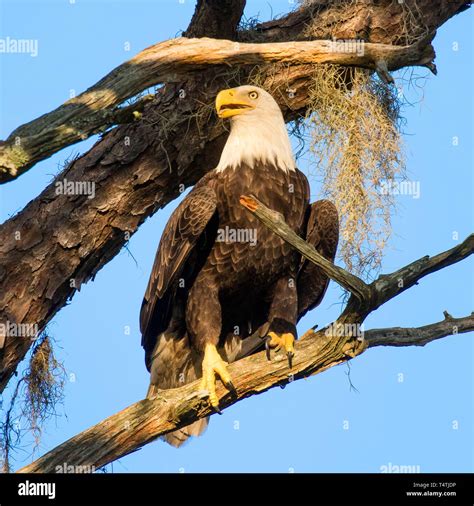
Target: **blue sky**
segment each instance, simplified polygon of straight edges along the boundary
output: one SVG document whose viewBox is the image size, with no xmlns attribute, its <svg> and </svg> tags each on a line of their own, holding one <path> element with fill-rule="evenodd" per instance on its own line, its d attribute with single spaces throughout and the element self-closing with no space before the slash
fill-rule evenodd
<svg viewBox="0 0 474 506">
<path fill-rule="evenodd" d="M 380 472 L 383 465 L 414 465 L 426 472 L 474 471 L 473 362 L 473 333 L 449 337 L 422 348 L 380 348 L 371 350 L 350 363 L 351 380 L 358 392 L 350 390 L 347 365 L 338 366 L 322 374 L 246 400 L 226 410 L 222 417 L 213 416 L 207 433 L 178 450 L 158 441 L 113 464 L 113 472 L 241 472 Z M 38 57 L 22 54 L 0 54 L 0 138 L 5 138 L 15 127 L 43 114 L 84 89 L 142 49 L 161 40 L 173 37 L 186 28 L 194 9 L 194 1 L 160 1 L 26 1 L 0 0 L 0 37 L 38 39 Z M 399 213 L 393 219 L 394 236 L 384 258 L 382 271 L 389 272 L 426 254 L 434 254 L 454 246 L 472 231 L 473 165 L 472 145 L 473 123 L 472 12 L 462 13 L 440 29 L 435 41 L 439 74 L 436 78 L 419 69 L 418 75 L 427 75 L 420 90 L 403 90 L 415 105 L 404 109 L 408 178 L 420 182 L 421 197 L 399 196 Z M 87 284 L 48 326 L 57 343 L 57 352 L 68 372 L 65 404 L 59 408 L 60 416 L 47 423 L 39 452 L 43 453 L 72 436 L 143 397 L 148 383 L 138 327 L 139 309 L 162 229 L 177 202 L 171 204 L 144 224 L 121 253 L 100 271 L 94 282 Z M 440 320 L 445 309 L 455 316 L 468 315 L 473 309 L 472 258 L 421 280 L 420 284 L 382 307 L 367 319 L 365 328 L 392 326 L 418 326 Z M 2 222 L 35 197 L 67 158 L 90 148 L 92 139 L 68 148 L 40 164 L 13 183 L 0 187 L 0 218 Z M 314 324 L 324 325 L 338 316 L 340 289 L 333 283 L 322 305 L 304 318 L 299 327 L 301 333 Z M 288 1 L 248 1 L 247 17 L 260 13 L 261 20 L 289 9 Z M 30 460 L 28 451 L 18 451 L 14 465 L 19 468 Z M 319 191 L 313 180 L 313 193 Z"/>
</svg>

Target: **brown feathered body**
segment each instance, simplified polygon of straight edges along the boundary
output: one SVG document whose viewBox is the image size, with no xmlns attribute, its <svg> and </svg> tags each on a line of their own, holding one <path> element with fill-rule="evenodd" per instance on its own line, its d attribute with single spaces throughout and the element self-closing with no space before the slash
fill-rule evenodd
<svg viewBox="0 0 474 506">
<path fill-rule="evenodd" d="M 141 313 L 141 324 L 147 367 L 151 373 L 149 396 L 159 389 L 178 387 L 199 377 L 204 346 L 209 339 L 221 349 L 224 360 L 231 361 L 261 349 L 265 342 L 255 339 L 246 347 L 245 340 L 258 330 L 261 339 L 270 331 L 294 331 L 298 317 L 318 303 L 325 291 L 329 279 L 316 266 L 302 261 L 298 253 L 266 227 L 239 203 L 239 196 L 252 194 L 269 207 L 280 212 L 293 230 L 320 246 L 327 257 L 333 258 L 337 241 L 337 213 L 329 201 L 319 201 L 316 211 L 309 204 L 309 187 L 305 176 L 298 170 L 286 171 L 260 164 L 253 167 L 243 166 L 218 172 L 213 170 L 199 182 L 173 213 L 164 231 L 156 257 Z M 205 420 L 166 436 L 168 442 L 178 445 L 190 435 L 205 429 Z"/>
</svg>

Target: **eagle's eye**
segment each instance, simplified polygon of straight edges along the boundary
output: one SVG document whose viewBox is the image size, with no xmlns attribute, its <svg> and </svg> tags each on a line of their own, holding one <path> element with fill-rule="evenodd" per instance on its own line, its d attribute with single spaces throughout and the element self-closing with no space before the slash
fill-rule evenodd
<svg viewBox="0 0 474 506">
<path fill-rule="evenodd" d="M 250 91 L 248 95 L 250 99 L 255 100 L 258 98 L 258 93 L 255 91 Z"/>
</svg>

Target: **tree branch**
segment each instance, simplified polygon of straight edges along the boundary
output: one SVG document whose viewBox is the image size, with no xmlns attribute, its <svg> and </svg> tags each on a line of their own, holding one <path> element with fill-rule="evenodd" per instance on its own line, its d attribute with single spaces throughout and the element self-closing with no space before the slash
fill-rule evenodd
<svg viewBox="0 0 474 506">
<path fill-rule="evenodd" d="M 458 245 L 446 251 L 432 257 L 427 255 L 406 266 L 390 274 L 382 275 L 371 284 L 371 288 L 376 296 L 376 308 L 400 293 L 417 284 L 423 277 L 460 261 L 471 255 L 474 251 L 474 234 L 470 234 L 465 240 Z"/>
<path fill-rule="evenodd" d="M 212 415 L 213 411 L 199 389 L 199 380 L 177 389 L 161 391 L 156 399 L 139 401 L 73 437 L 30 464 L 20 469 L 19 473 L 51 473 L 58 472 L 57 468 L 65 463 L 74 466 L 84 465 L 98 468 L 139 449 L 166 433 L 189 424 L 201 418 Z M 348 342 L 343 347 L 326 329 L 317 332 L 309 331 L 298 341 L 292 369 L 288 369 L 284 354 L 277 354 L 272 362 L 268 362 L 263 352 L 251 356 L 231 364 L 229 369 L 237 394 L 233 396 L 219 384 L 217 391 L 220 401 L 220 407 L 224 409 L 247 397 L 262 393 L 276 386 L 283 386 L 290 382 L 318 374 L 355 356 Z M 418 328 L 404 329 L 398 328 L 369 330 L 364 336 L 367 343 L 358 346 L 357 354 L 363 353 L 368 347 L 422 345 L 445 336 L 474 330 L 474 317 L 472 316 L 444 321 Z"/>
<path fill-rule="evenodd" d="M 291 245 L 303 256 L 317 265 L 331 278 L 351 293 L 362 302 L 369 299 L 371 295 L 369 286 L 359 278 L 330 261 L 317 252 L 315 248 L 300 237 L 286 224 L 281 213 L 272 210 L 267 207 L 255 197 L 251 196 L 241 196 L 240 203 L 253 214 L 266 226 Z"/>
<path fill-rule="evenodd" d="M 445 319 L 439 322 L 416 328 L 404 328 L 398 327 L 379 329 L 372 329 L 365 332 L 364 337 L 369 348 L 380 346 L 423 346 L 435 340 L 448 336 L 473 331 L 474 329 L 474 313 L 468 316 L 460 318 L 454 318 L 445 312 Z"/>
<path fill-rule="evenodd" d="M 0 147 L 0 184 L 11 181 L 25 172 L 35 164 L 67 146 L 85 139 L 116 123 L 117 111 L 116 106 L 152 86 L 163 83 L 180 81 L 190 73 L 207 70 L 211 66 L 225 65 L 231 66 L 258 65 L 277 62 L 294 65 L 331 63 L 348 66 L 358 66 L 384 72 L 384 79 L 389 80 L 388 71 L 415 65 L 431 66 L 435 55 L 433 48 L 426 39 L 410 46 L 397 46 L 386 44 L 361 43 L 355 52 L 346 52 L 343 46 L 331 41 L 314 41 L 255 44 L 205 38 L 194 39 L 178 38 L 159 43 L 144 50 L 127 62 L 119 66 L 93 86 L 78 96 L 69 100 L 57 109 L 31 122 L 16 129 Z"/>
<path fill-rule="evenodd" d="M 367 314 L 392 298 L 414 285 L 426 275 L 463 260 L 474 252 L 474 234 L 469 235 L 463 242 L 451 249 L 432 257 L 425 256 L 391 274 L 384 274 L 369 285 L 356 276 L 330 262 L 317 252 L 313 246 L 302 239 L 287 225 L 281 214 L 270 209 L 253 196 L 242 196 L 240 202 L 267 227 L 292 246 L 303 256 L 320 267 L 329 278 L 334 280 L 353 294 L 347 306 L 352 310 L 356 309 L 362 319 Z"/>
</svg>

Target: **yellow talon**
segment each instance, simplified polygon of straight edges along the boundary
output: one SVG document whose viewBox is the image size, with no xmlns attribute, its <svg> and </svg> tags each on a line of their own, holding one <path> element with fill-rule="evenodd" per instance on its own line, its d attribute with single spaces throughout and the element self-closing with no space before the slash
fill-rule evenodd
<svg viewBox="0 0 474 506">
<path fill-rule="evenodd" d="M 202 370 L 203 374 L 200 386 L 200 390 L 204 390 L 208 391 L 209 401 L 216 411 L 220 413 L 219 404 L 219 400 L 216 393 L 216 375 L 219 376 L 223 384 L 231 391 L 235 391 L 235 388 L 232 383 L 231 378 L 226 368 L 228 364 L 220 356 L 215 346 L 211 344 L 207 344 L 205 350 L 202 366 Z"/>
<path fill-rule="evenodd" d="M 269 332 L 268 335 L 271 338 L 268 343 L 269 347 L 278 351 L 283 347 L 287 353 L 290 352 L 294 353 L 294 343 L 295 339 L 292 333 L 284 333 L 279 335 L 274 332 Z"/>
<path fill-rule="evenodd" d="M 294 354 L 294 344 L 295 338 L 292 333 L 284 333 L 280 335 L 272 331 L 268 333 L 266 344 L 267 357 L 270 361 L 270 349 L 273 349 L 278 352 L 281 348 L 285 349 L 287 355 L 290 369 L 292 366 L 292 361 Z"/>
</svg>

